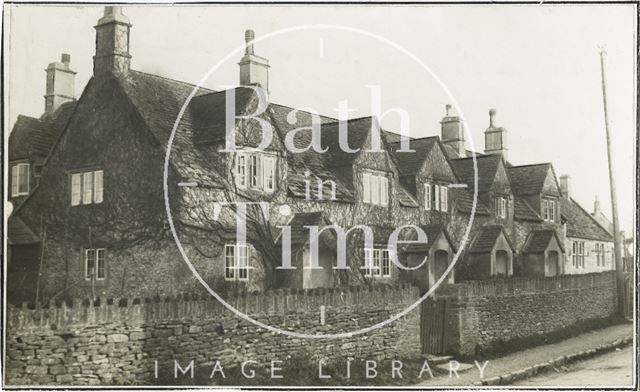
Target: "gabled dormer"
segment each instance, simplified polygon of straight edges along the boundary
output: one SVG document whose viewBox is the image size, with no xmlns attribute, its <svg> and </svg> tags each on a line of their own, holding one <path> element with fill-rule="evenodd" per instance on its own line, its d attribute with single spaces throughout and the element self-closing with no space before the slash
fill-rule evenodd
<svg viewBox="0 0 640 392">
<path fill-rule="evenodd" d="M 499 153 L 494 155 L 476 156 L 478 202 L 483 204 L 490 211 L 491 211 L 498 222 L 512 222 L 514 214 L 514 206 L 515 202 L 514 195 L 504 159 Z M 463 158 L 452 160 L 452 164 L 457 175 L 467 187 L 468 192 L 473 194 L 475 185 L 476 173 L 474 169 L 474 158 Z"/>
<path fill-rule="evenodd" d="M 560 219 L 561 213 L 559 200 L 561 196 L 561 189 L 551 162 L 538 164 L 516 166 L 512 166 L 507 169 L 512 183 L 515 195 L 523 200 L 545 221 L 554 224 L 560 224 Z"/>
<path fill-rule="evenodd" d="M 444 146 L 436 136 L 410 140 L 411 152 L 401 151 L 401 142 L 391 143 L 390 146 L 398 163 L 400 174 L 400 183 L 408 189 L 420 204 L 421 209 L 435 213 L 450 213 L 453 204 L 450 190 L 452 185 L 459 182 L 457 178 L 447 156 Z"/>
</svg>

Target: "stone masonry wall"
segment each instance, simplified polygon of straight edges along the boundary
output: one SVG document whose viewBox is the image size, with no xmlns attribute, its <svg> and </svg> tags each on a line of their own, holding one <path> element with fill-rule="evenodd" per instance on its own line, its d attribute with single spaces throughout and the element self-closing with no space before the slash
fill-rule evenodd
<svg viewBox="0 0 640 392">
<path fill-rule="evenodd" d="M 615 277 L 612 271 L 608 272 L 540 278 L 516 278 L 469 282 L 445 286 L 437 292 L 437 296 L 446 297 L 448 312 L 447 322 L 449 327 L 448 349 L 450 353 L 466 356 L 473 356 L 479 353 L 493 350 L 502 351 L 506 345 L 550 335 L 578 325 L 610 318 L 616 313 L 616 302 Z"/>
<path fill-rule="evenodd" d="M 160 300 L 99 300 L 99 304 L 79 303 L 55 305 L 40 309 L 12 308 L 7 309 L 7 332 L 6 382 L 11 385 L 95 385 L 151 384 L 155 377 L 155 360 L 160 373 L 173 375 L 175 360 L 185 369 L 192 359 L 196 368 L 214 364 L 217 359 L 227 369 L 248 360 L 257 361 L 254 367 L 269 366 L 272 360 L 283 361 L 282 367 L 297 365 L 286 360 L 304 353 L 314 358 L 393 359 L 419 353 L 419 308 L 386 326 L 364 334 L 341 339 L 308 339 L 287 336 L 266 330 L 238 317 L 213 298 L 180 297 Z M 257 320 L 286 330 L 311 334 L 349 332 L 378 323 L 403 310 L 418 298 L 417 289 L 406 285 L 396 286 L 376 286 L 369 288 L 319 289 L 307 291 L 279 290 L 258 295 L 240 293 L 227 300 L 232 306 Z M 326 306 L 326 324 L 320 325 L 320 305 Z"/>
</svg>

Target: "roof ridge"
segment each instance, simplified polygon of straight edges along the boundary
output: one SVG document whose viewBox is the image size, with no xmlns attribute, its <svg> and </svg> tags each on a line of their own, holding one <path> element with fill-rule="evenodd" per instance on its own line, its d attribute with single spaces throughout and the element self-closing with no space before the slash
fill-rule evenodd
<svg viewBox="0 0 640 392">
<path fill-rule="evenodd" d="M 202 86 L 197 86 L 199 85 L 189 82 L 183 81 L 176 79 L 160 75 L 150 73 L 133 69 L 129 71 L 132 72 L 137 73 L 153 77 L 170 81 L 178 83 L 196 88 L 203 90 L 207 90 L 211 92 L 219 92 L 218 90 L 214 90 L 210 88 Z M 227 91 L 225 90 L 220 90 L 223 91 Z"/>
<path fill-rule="evenodd" d="M 409 137 L 411 142 L 434 138 L 439 139 L 439 137 L 438 135 L 426 136 L 418 138 L 414 138 L 410 136 L 398 134 L 393 132 L 387 131 L 385 132 L 388 132 L 393 133 L 399 136 L 408 137 Z M 389 144 L 399 144 L 403 142 L 401 141 L 397 141 L 393 142 L 389 142 Z"/>
<path fill-rule="evenodd" d="M 536 163 L 521 165 L 512 165 L 508 167 L 510 168 L 522 168 L 536 166 L 550 165 L 553 163 L 549 162 L 543 162 L 541 163 Z"/>
</svg>

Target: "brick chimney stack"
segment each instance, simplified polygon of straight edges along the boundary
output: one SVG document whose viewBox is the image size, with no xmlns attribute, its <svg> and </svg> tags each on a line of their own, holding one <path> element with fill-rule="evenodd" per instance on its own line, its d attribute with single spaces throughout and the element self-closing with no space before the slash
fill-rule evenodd
<svg viewBox="0 0 640 392">
<path fill-rule="evenodd" d="M 104 9 L 104 16 L 100 19 L 95 27 L 96 31 L 96 53 L 94 57 L 94 76 L 102 76 L 112 74 L 126 74 L 130 69 L 130 64 L 131 56 L 129 52 L 130 32 L 131 24 L 128 18 L 122 12 L 122 7 L 118 6 L 106 6 Z"/>
<path fill-rule="evenodd" d="M 571 178 L 570 176 L 565 174 L 560 176 L 560 183 L 561 193 L 563 197 L 567 198 L 567 199 L 571 197 Z"/>
<path fill-rule="evenodd" d="M 258 85 L 268 92 L 269 90 L 268 76 L 269 64 L 268 60 L 262 57 L 254 55 L 254 46 L 255 34 L 253 30 L 246 30 L 245 35 L 245 43 L 246 41 L 245 53 L 241 60 L 238 64 L 240 68 L 240 85 Z"/>
<path fill-rule="evenodd" d="M 490 117 L 489 126 L 485 132 L 485 154 L 492 155 L 498 154 L 502 155 L 505 160 L 508 160 L 507 155 L 508 151 L 507 144 L 507 129 L 500 127 L 496 127 L 495 116 L 496 118 L 496 109 L 490 109 L 489 114 Z"/>
<path fill-rule="evenodd" d="M 75 78 L 76 72 L 70 69 L 70 54 L 62 54 L 60 62 L 51 62 L 45 70 L 46 74 L 46 91 L 44 96 L 45 100 L 45 106 L 44 115 L 48 115 L 54 113 L 62 104 L 75 100 Z"/>
<path fill-rule="evenodd" d="M 464 135 L 464 130 L 462 122 L 460 118 L 451 114 L 452 105 L 447 104 L 445 108 L 446 112 L 444 117 L 441 122 L 441 139 L 443 144 L 451 147 L 459 157 L 466 157 L 466 149 Z"/>
</svg>

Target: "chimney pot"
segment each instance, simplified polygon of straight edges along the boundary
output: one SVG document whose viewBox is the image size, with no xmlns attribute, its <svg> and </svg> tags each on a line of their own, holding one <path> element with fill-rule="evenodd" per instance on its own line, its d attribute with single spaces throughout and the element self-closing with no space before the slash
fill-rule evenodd
<svg viewBox="0 0 640 392">
<path fill-rule="evenodd" d="M 493 109 L 493 108 L 489 110 L 490 122 L 490 127 L 494 127 L 495 125 L 495 123 L 496 109 Z"/>
<path fill-rule="evenodd" d="M 267 92 L 269 91 L 268 84 L 268 75 L 269 63 L 267 59 L 254 55 L 254 48 L 255 32 L 249 29 L 245 31 L 245 41 L 246 43 L 245 54 L 239 62 L 240 70 L 240 85 L 258 85 Z"/>
<path fill-rule="evenodd" d="M 450 112 L 452 107 L 450 104 L 446 104 L 445 108 L 446 112 L 446 116 L 448 117 L 450 116 Z"/>
<path fill-rule="evenodd" d="M 255 32 L 250 29 L 245 31 L 245 36 L 246 48 L 245 53 L 251 55 L 255 54 L 254 53 L 254 49 L 253 42 L 255 39 Z"/>
<path fill-rule="evenodd" d="M 65 53 L 64 52 L 61 56 L 61 62 L 66 65 L 68 66 L 70 63 L 70 55 Z"/>
</svg>

